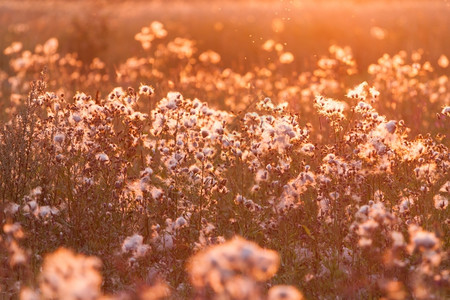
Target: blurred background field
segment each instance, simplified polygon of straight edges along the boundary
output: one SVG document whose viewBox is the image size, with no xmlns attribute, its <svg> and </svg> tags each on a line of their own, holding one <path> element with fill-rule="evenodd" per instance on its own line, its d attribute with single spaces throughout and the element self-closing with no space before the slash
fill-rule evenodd
<svg viewBox="0 0 450 300">
<path fill-rule="evenodd" d="M 22 41 L 25 48 L 30 48 L 54 36 L 60 40 L 60 52 L 76 52 L 83 61 L 87 62 L 98 56 L 108 65 L 117 64 L 131 55 L 137 55 L 143 51 L 138 43 L 130 38 L 143 27 L 156 20 L 164 23 L 170 35 L 187 37 L 196 41 L 199 50 L 211 49 L 220 53 L 224 65 L 244 69 L 258 62 L 261 45 L 271 37 L 283 43 L 296 56 L 295 66 L 302 69 L 310 67 L 310 58 L 327 53 L 328 47 L 334 43 L 352 47 L 360 71 L 366 70 L 369 64 L 375 62 L 383 53 L 394 54 L 401 50 L 411 51 L 422 48 L 427 59 L 434 61 L 442 54 L 450 54 L 450 7 L 448 1 L 171 1 L 15 1 L 5 0 L 0 2 L 0 49 L 4 49 L 14 41 Z M 0 55 L 0 68 L 8 68 L 8 60 Z"/>
</svg>

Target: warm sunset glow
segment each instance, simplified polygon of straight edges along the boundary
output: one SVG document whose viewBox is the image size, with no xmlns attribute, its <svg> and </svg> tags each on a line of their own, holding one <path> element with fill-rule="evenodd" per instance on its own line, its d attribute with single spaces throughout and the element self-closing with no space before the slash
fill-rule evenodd
<svg viewBox="0 0 450 300">
<path fill-rule="evenodd" d="M 0 293 L 0 299 L 41 299 L 84 300 L 107 299 L 290 300 L 319 299 L 447 299 L 449 287 L 450 199 L 450 1 L 444 0 L 97 0 L 1 0 L 0 5 Z"/>
</svg>

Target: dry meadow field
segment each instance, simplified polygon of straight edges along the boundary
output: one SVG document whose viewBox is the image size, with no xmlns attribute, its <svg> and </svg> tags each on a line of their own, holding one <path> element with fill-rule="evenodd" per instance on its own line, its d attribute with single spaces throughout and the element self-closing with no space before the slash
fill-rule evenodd
<svg viewBox="0 0 450 300">
<path fill-rule="evenodd" d="M 70 300 L 127 299 L 299 300 L 306 299 L 450 299 L 450 152 L 450 1 L 294 0 L 205 1 L 5 0 L 0 1 L 0 299 L 66 299 Z"/>
</svg>

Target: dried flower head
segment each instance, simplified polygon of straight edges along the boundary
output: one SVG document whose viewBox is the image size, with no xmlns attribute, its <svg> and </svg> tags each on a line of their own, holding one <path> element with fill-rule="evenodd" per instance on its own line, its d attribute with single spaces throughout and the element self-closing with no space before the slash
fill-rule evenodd
<svg viewBox="0 0 450 300">
<path fill-rule="evenodd" d="M 101 294 L 100 286 L 101 288 L 102 278 L 99 271 L 102 262 L 96 257 L 88 257 L 81 254 L 75 254 L 69 249 L 61 248 L 56 251 L 46 256 L 42 268 L 40 279 L 40 289 L 44 299 L 64 299 L 73 300 L 80 299 L 93 300 L 98 298 Z"/>
</svg>

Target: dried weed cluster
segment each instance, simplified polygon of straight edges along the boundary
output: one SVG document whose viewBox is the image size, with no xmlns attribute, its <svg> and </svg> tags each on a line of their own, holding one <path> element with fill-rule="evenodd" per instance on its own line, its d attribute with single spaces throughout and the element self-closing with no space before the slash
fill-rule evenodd
<svg viewBox="0 0 450 300">
<path fill-rule="evenodd" d="M 262 47 L 268 60 L 244 74 L 222 66 L 220 54 L 212 50 L 198 54 L 194 41 L 180 37 L 171 38 L 162 23 L 154 22 L 135 36 L 145 51 L 144 57 L 131 57 L 116 69 L 115 79 L 108 74 L 108 67 L 97 58 L 86 66 L 73 54 L 58 54 L 58 40 L 51 39 L 29 52 L 17 41 L 3 51 L 10 57 L 10 73 L 0 70 L 1 96 L 5 104 L 0 132 L 0 202 L 1 236 L 0 295 L 25 299 L 142 299 L 183 298 L 206 299 L 329 299 L 333 298 L 442 299 L 449 295 L 450 273 L 448 255 L 450 218 L 448 204 L 450 194 L 448 136 L 450 125 L 450 98 L 448 77 L 433 70 L 447 70 L 449 60 L 443 55 L 436 66 L 423 60 L 421 52 L 385 55 L 368 68 L 368 81 L 355 86 L 346 82 L 358 72 L 351 48 L 331 46 L 329 56 L 318 59 L 315 69 L 299 73 L 289 68 L 296 56 L 275 40 L 266 41 Z M 77 88 L 99 89 L 95 95 L 75 92 Z"/>
</svg>

